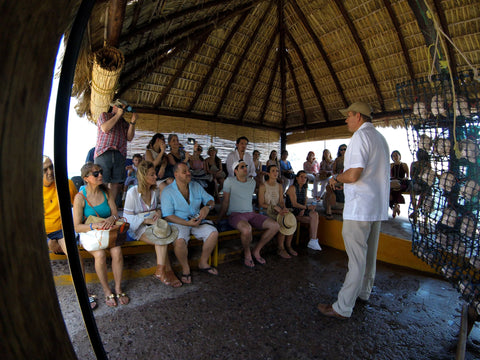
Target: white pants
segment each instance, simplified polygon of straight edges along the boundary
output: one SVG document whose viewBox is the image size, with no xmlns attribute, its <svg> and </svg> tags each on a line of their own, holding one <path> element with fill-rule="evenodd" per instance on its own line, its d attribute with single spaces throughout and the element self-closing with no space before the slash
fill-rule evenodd
<svg viewBox="0 0 480 360">
<path fill-rule="evenodd" d="M 342 234 L 348 258 L 348 271 L 346 275 L 344 283 L 338 295 L 338 299 L 332 306 L 335 311 L 339 314 L 346 317 L 350 317 L 352 313 L 357 297 L 359 297 L 364 300 L 368 300 L 373 287 L 376 269 L 376 259 L 381 221 L 362 221 L 344 220 L 343 225 Z"/>
</svg>

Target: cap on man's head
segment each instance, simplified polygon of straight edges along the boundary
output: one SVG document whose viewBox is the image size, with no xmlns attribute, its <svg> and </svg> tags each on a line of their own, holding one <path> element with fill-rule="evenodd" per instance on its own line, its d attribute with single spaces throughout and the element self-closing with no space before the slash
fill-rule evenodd
<svg viewBox="0 0 480 360">
<path fill-rule="evenodd" d="M 371 119 L 372 117 L 371 112 L 372 114 L 372 109 L 368 103 L 362 102 L 356 102 L 351 104 L 348 108 L 339 110 L 340 113 L 345 116 L 348 117 L 348 112 L 351 112 L 360 113 L 365 116 L 369 117 Z"/>
<path fill-rule="evenodd" d="M 117 99 L 110 103 L 110 106 L 115 106 L 120 107 L 125 106 L 129 105 L 127 104 L 129 103 L 124 100 L 120 99 Z"/>
<path fill-rule="evenodd" d="M 245 161 L 243 160 L 238 160 L 240 161 L 235 161 L 232 165 L 232 173 L 234 173 L 234 170 L 240 165 L 238 164 L 245 163 Z"/>
</svg>

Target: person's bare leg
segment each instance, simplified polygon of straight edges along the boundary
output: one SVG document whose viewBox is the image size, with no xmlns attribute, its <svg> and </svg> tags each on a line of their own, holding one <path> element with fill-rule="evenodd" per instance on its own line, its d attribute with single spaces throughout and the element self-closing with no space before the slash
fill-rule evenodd
<svg viewBox="0 0 480 360">
<path fill-rule="evenodd" d="M 317 237 L 318 227 L 318 223 L 319 219 L 318 214 L 316 211 L 310 211 L 309 215 L 310 221 L 310 238 L 312 239 L 316 239 Z"/>
<path fill-rule="evenodd" d="M 120 304 L 125 305 L 129 303 L 129 298 L 123 293 L 121 285 L 122 278 L 123 272 L 123 256 L 122 249 L 119 245 L 110 249 L 110 252 L 112 260 L 112 269 L 115 285 L 115 290 L 118 300 Z"/>
<path fill-rule="evenodd" d="M 191 278 L 190 267 L 188 261 L 188 247 L 187 242 L 183 239 L 178 238 L 174 242 L 174 251 L 177 258 L 182 268 L 182 272 L 181 279 L 183 283 L 191 284 Z"/>
<path fill-rule="evenodd" d="M 199 261 L 198 267 L 201 269 L 209 268 L 210 267 L 208 263 L 208 261 L 218 241 L 218 232 L 214 230 L 205 241 L 203 246 L 202 249 L 202 253 L 200 258 Z M 216 269 L 212 268 L 212 272 L 211 273 L 216 275 L 217 274 Z"/>
<path fill-rule="evenodd" d="M 237 227 L 237 228 L 240 232 L 240 237 L 243 249 L 244 249 L 244 262 L 247 267 L 252 267 L 254 266 L 250 247 L 252 240 L 252 228 L 250 224 L 246 221 L 243 220 L 238 222 Z"/>
<path fill-rule="evenodd" d="M 101 285 L 103 289 L 107 305 L 111 307 L 117 306 L 117 303 L 115 299 L 110 296 L 113 294 L 108 284 L 108 279 L 106 261 L 106 257 L 105 250 L 98 250 L 96 251 L 92 251 L 90 252 L 94 258 L 95 269 Z"/>
<path fill-rule="evenodd" d="M 279 232 L 278 231 L 277 238 L 278 248 L 277 252 L 279 256 L 286 259 L 291 258 L 291 257 L 288 253 L 285 248 L 285 235 Z"/>
<path fill-rule="evenodd" d="M 293 256 L 298 256 L 298 253 L 294 250 L 293 249 L 291 245 L 293 238 L 293 233 L 292 235 L 286 236 L 285 244 L 289 254 Z"/>
<path fill-rule="evenodd" d="M 272 239 L 279 230 L 280 226 L 277 222 L 270 218 L 269 218 L 264 221 L 262 225 L 262 229 L 265 229 L 259 241 L 253 250 L 252 254 L 255 258 L 260 264 L 265 264 L 266 262 L 264 258 L 262 258 L 260 253 L 262 248 Z"/>
</svg>

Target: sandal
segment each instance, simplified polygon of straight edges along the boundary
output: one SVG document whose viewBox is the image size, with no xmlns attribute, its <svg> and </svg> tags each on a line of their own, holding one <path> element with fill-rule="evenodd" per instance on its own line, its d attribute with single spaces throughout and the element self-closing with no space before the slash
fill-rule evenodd
<svg viewBox="0 0 480 360">
<path fill-rule="evenodd" d="M 123 305 L 127 305 L 128 304 L 130 300 L 128 296 L 124 293 L 118 293 L 120 294 L 116 294 L 116 298 L 117 298 L 119 303 Z"/>
<path fill-rule="evenodd" d="M 190 273 L 188 274 L 182 274 L 181 277 L 181 282 L 184 284 L 191 284 L 192 282 L 192 278 Z"/>
<path fill-rule="evenodd" d="M 283 248 L 281 248 L 277 250 L 277 254 L 281 257 L 285 259 L 287 259 L 291 258 L 291 257 L 287 251 Z"/>
<path fill-rule="evenodd" d="M 286 248 L 288 252 L 291 256 L 298 256 L 298 254 L 292 247 L 288 247 Z"/>
<path fill-rule="evenodd" d="M 98 304 L 96 300 L 97 300 L 97 296 L 92 294 L 93 295 L 88 295 L 88 299 L 90 304 L 91 309 L 94 310 L 98 307 Z"/>
<path fill-rule="evenodd" d="M 177 288 L 182 286 L 182 282 L 180 281 L 172 270 L 168 271 L 167 271 L 165 275 L 165 284 L 174 287 L 172 288 Z"/>
<path fill-rule="evenodd" d="M 117 303 L 115 299 L 115 295 L 113 293 L 108 296 L 105 297 L 105 302 L 107 306 L 112 307 L 116 307 L 117 305 Z"/>
</svg>

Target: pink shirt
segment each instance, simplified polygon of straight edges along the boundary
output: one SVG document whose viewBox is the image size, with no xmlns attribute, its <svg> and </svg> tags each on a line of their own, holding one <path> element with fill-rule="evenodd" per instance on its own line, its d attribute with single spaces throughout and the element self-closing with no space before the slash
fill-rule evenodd
<svg viewBox="0 0 480 360">
<path fill-rule="evenodd" d="M 95 158 L 99 156 L 108 150 L 118 150 L 125 158 L 127 154 L 127 134 L 129 126 L 127 122 L 123 118 L 119 119 L 115 125 L 112 129 L 106 133 L 102 132 L 101 125 L 112 118 L 116 114 L 103 112 L 99 117 L 97 124 L 97 141 L 95 149 Z"/>
<path fill-rule="evenodd" d="M 317 161 L 315 159 L 312 163 L 308 162 L 309 161 L 304 162 L 303 167 L 305 172 L 309 174 L 317 174 L 319 171 L 319 165 Z"/>
</svg>

